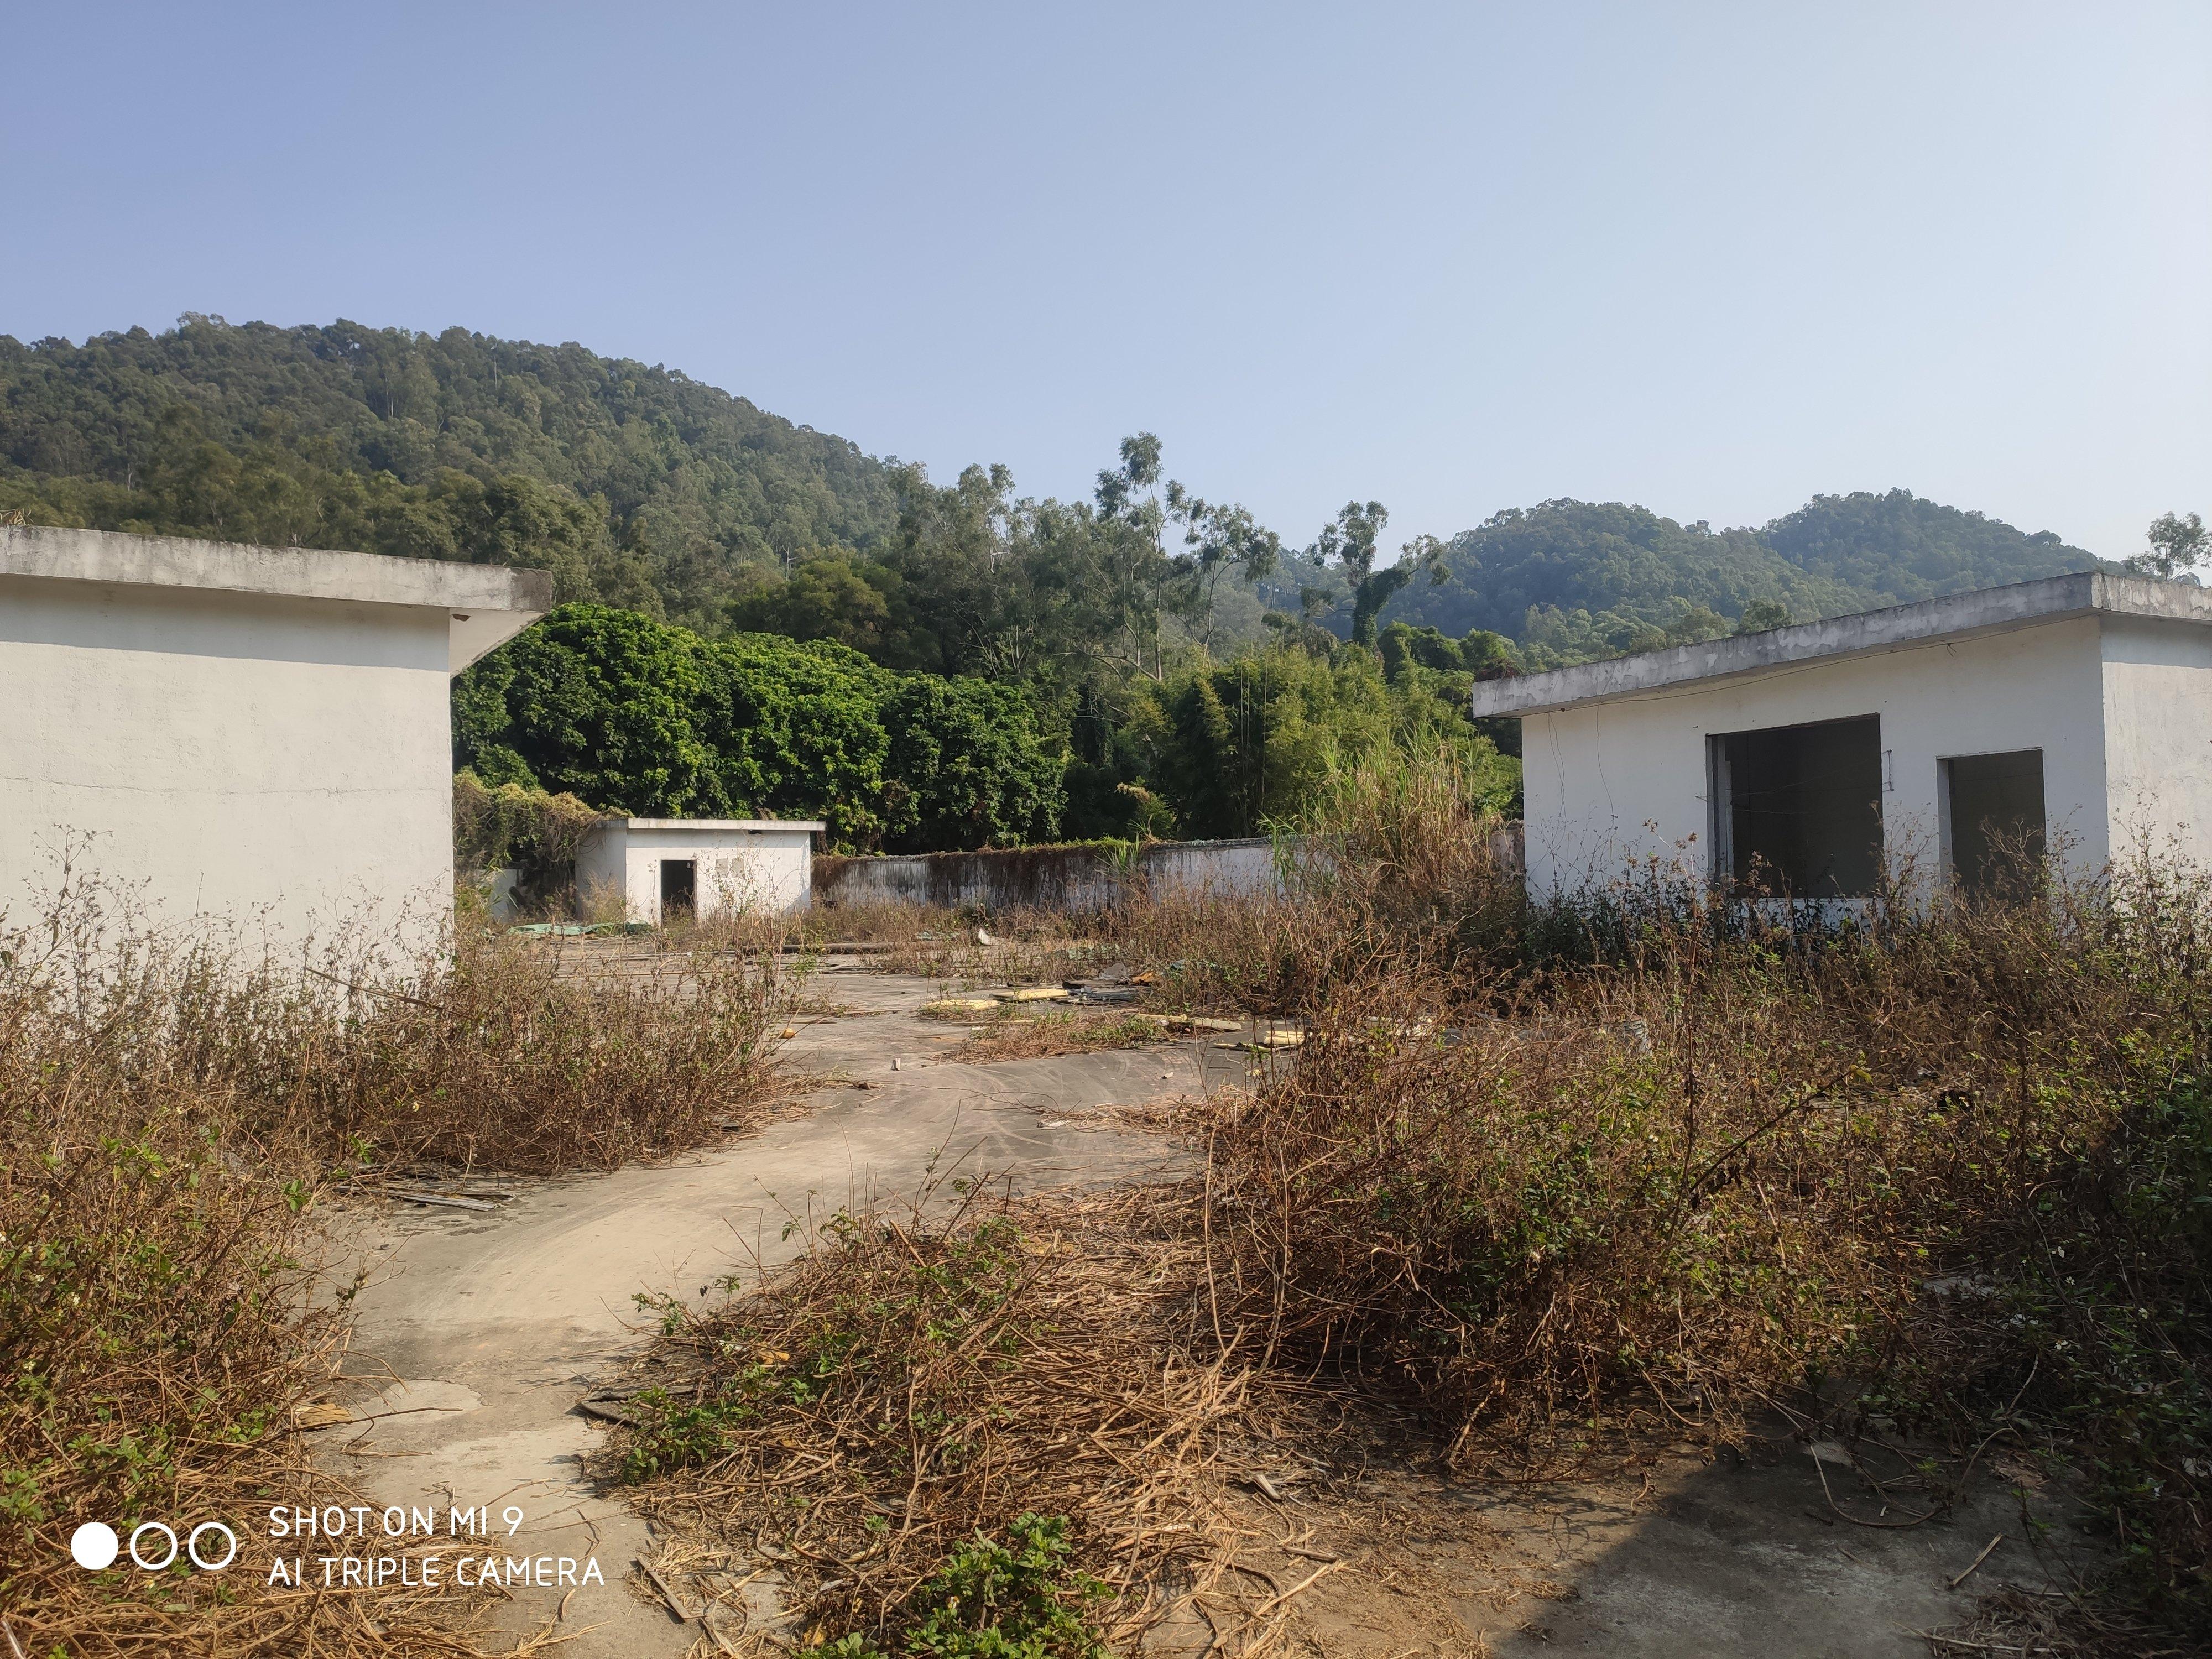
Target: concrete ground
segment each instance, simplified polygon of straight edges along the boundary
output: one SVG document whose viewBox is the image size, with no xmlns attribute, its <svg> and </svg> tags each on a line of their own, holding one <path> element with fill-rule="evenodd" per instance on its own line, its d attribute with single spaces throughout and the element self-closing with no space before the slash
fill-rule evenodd
<svg viewBox="0 0 2212 1659">
<path fill-rule="evenodd" d="M 1176 1149 L 1100 1110 L 1241 1079 L 1246 1060 L 1203 1037 L 1170 1047 L 973 1066 L 946 1058 L 964 1033 L 917 1017 L 935 983 L 846 970 L 815 980 L 814 1000 L 856 1012 L 801 1018 L 786 1063 L 878 1085 L 813 1089 L 800 1115 L 717 1149 L 670 1162 L 534 1186 L 493 1214 L 404 1209 L 370 1225 L 374 1279 L 360 1296 L 353 1374 L 356 1404 L 376 1420 L 325 1435 L 324 1457 L 382 1504 L 520 1507 L 528 1517 L 512 1540 L 495 1524 L 491 1553 L 598 1559 L 604 1585 L 515 1590 L 497 1621 L 514 1638 L 553 1634 L 574 1659 L 683 1653 L 699 1633 L 624 1588 L 633 1559 L 655 1552 L 645 1523 L 582 1480 L 580 1462 L 599 1435 L 577 1401 L 646 1340 L 636 1292 L 702 1295 L 724 1273 L 790 1259 L 804 1243 L 785 1225 L 872 1196 L 913 1194 L 931 1170 L 1012 1175 L 1023 1187 L 1122 1179 L 1174 1164 Z M 1915 1632 L 1966 1618 L 1976 1591 L 2007 1579 L 2041 1583 L 2008 1482 L 1991 1475 L 1961 1514 L 1907 1531 L 1862 1528 L 1834 1518 L 1808 1449 L 1781 1436 L 1711 1464 L 1692 1459 L 1621 1482 L 1544 1488 L 1444 1486 L 1422 1475 L 1385 1474 L 1347 1508 L 1294 1500 L 1276 1517 L 1300 1573 L 1299 1538 L 1341 1553 L 1344 1569 L 1301 1597 L 1291 1650 L 1332 1656 L 1540 1653 L 1813 1659 L 1926 1654 Z M 1945 1586 L 1998 1533 L 2006 1539 L 1960 1590 Z M 1146 1644 L 1147 1653 L 1197 1652 L 1169 1629 Z M 1856 1492 L 1847 1467 L 1830 1466 L 1838 1497 Z"/>
</svg>

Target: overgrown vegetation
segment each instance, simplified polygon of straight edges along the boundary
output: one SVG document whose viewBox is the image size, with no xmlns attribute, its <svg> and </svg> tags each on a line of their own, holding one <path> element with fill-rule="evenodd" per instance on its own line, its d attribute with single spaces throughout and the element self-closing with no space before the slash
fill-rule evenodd
<svg viewBox="0 0 2212 1659">
<path fill-rule="evenodd" d="M 307 970 L 134 932 L 128 908 L 69 873 L 46 915 L 0 920 L 0 1617 L 25 1651 L 106 1656 L 268 1650 L 443 1654 L 474 1651 L 452 1623 L 458 1608 L 418 1593 L 264 1589 L 272 1545 L 246 1518 L 278 1502 L 361 1502 L 307 1465 L 292 1433 L 292 1409 L 325 1380 L 340 1347 L 346 1291 L 322 1297 L 319 1202 L 343 1182 L 369 1191 L 381 1170 L 419 1162 L 544 1172 L 594 1167 L 706 1139 L 763 1109 L 767 1036 L 781 994 L 775 982 L 702 963 L 676 986 L 579 984 L 549 955 L 466 935 L 449 967 L 404 979 L 362 957 L 334 955 Z M 77 1522 L 100 1519 L 125 1534 L 141 1518 L 236 1528 L 240 1560 L 219 1579 L 181 1571 L 149 1579 L 128 1565 L 88 1574 L 70 1563 L 68 1539 Z"/>
<path fill-rule="evenodd" d="M 1912 903 L 1899 890 L 1864 924 L 1831 933 L 1754 925 L 1748 913 L 1658 878 L 1577 905 L 1531 908 L 1446 754 L 1343 772 L 1286 894 L 1227 902 L 1133 896 L 1081 940 L 1012 938 L 1001 952 L 1103 953 L 1156 974 L 1152 1006 L 1300 1016 L 1304 1046 L 1183 1120 L 1206 1165 L 1202 1190 L 1160 1205 L 1152 1223 L 1198 1266 L 1150 1269 L 1158 1298 L 1133 1308 L 1164 1352 L 1245 1371 L 1248 1389 L 1316 1378 L 1354 1411 L 1387 1403 L 1425 1413 L 1442 1455 L 1465 1476 L 1570 1477 L 1650 1437 L 1729 1438 L 1768 1409 L 1908 1472 L 1918 1513 L 1937 1514 L 1998 1455 L 2051 1472 L 2039 1514 L 2065 1493 L 2113 1553 L 2040 1610 L 2038 1644 L 2116 1653 L 2157 1653 L 2212 1624 L 2206 1521 L 2212 1466 L 2212 895 L 2195 876 L 2148 864 L 2049 885 L 2027 903 Z M 792 1310 L 887 1306 L 878 1279 L 981 1247 L 957 1230 L 942 1237 L 853 1233 L 711 1327 L 793 1355 Z M 870 1328 L 866 1415 L 908 1423 L 898 1390 L 936 1362 L 908 1328 Z M 991 1422 L 991 1467 L 1049 1462 L 1062 1427 L 996 1417 L 987 1390 L 943 1407 L 944 1424 Z M 735 1495 L 805 1467 L 714 1442 L 708 1489 Z M 1061 1336 L 1006 1346 L 990 1388 L 1028 1389 L 1066 1361 Z M 977 1525 L 1004 1526 L 1028 1500 L 1011 1491 L 928 1540 L 939 1554 Z M 867 1632 L 897 1632 L 898 1592 L 842 1607 Z M 1101 1517 L 1057 1499 L 1078 1551 L 1099 1546 Z M 823 1431 L 744 1432 L 824 1455 Z"/>
<path fill-rule="evenodd" d="M 1010 1004 L 985 1020 L 951 1056 L 963 1062 L 982 1063 L 1143 1046 L 1168 1040 L 1170 1034 L 1158 1016 L 1149 1017 L 1137 1012 L 1039 1011 Z"/>
<path fill-rule="evenodd" d="M 1109 1594 L 1101 1582 L 1073 1568 L 1065 1518 L 1024 1513 L 1009 1524 L 1006 1543 L 981 1532 L 960 1546 L 908 1598 L 904 1610 L 910 1620 L 902 1650 L 930 1659 L 1109 1659 L 1109 1650 L 1085 1613 Z M 878 1659 L 884 1651 L 863 1635 L 851 1634 L 805 1650 L 815 1659 Z"/>
<path fill-rule="evenodd" d="M 456 878 L 468 879 L 510 867 L 517 872 L 516 900 L 528 905 L 544 905 L 574 890 L 575 859 L 586 834 L 604 816 L 570 794 L 556 794 L 513 781 L 488 786 L 472 771 L 464 769 L 454 775 L 453 811 Z"/>
<path fill-rule="evenodd" d="M 1009 1209 L 1003 1193 L 963 1181 L 926 1194 L 909 1210 L 830 1216 L 801 1257 L 748 1296 L 704 1313 L 678 1297 L 660 1300 L 665 1346 L 690 1375 L 630 1398 L 628 1429 L 606 1462 L 645 1512 L 672 1529 L 717 1525 L 732 1543 L 769 1547 L 785 1563 L 786 1595 L 842 1659 L 875 1652 L 1083 1658 L 1133 1642 L 1166 1611 L 1164 1595 L 1218 1581 L 1235 1542 L 1219 1527 L 1218 1449 L 1255 1434 L 1241 1361 L 1194 1358 L 1187 1319 L 1202 1263 L 1191 1243 L 1187 1194 L 1145 1189 Z"/>
</svg>

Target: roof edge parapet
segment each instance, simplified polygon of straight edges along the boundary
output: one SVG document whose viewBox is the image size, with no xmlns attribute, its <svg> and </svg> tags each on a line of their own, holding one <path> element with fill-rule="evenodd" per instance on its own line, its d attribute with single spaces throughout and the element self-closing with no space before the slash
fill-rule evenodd
<svg viewBox="0 0 2212 1659">
<path fill-rule="evenodd" d="M 203 589 L 349 602 L 447 608 L 544 611 L 552 605 L 552 579 L 549 571 L 305 548 L 279 548 L 234 542 L 46 526 L 0 526 L 0 574 L 124 585 Z"/>
<path fill-rule="evenodd" d="M 1943 641 L 2011 631 L 2101 613 L 2212 626 L 2212 591 L 2191 582 L 2097 572 L 2081 572 L 1950 595 L 1916 603 L 1479 684 L 1473 688 L 1472 713 L 1477 718 L 1550 712 L 1586 703 L 1629 697 L 1693 683 L 1747 675 L 1790 665 L 1873 654 Z"/>
<path fill-rule="evenodd" d="M 762 832 L 774 830 L 823 832 L 827 827 L 823 821 L 761 819 L 724 820 L 717 819 L 646 818 L 612 814 L 602 818 L 592 829 L 636 830 L 730 831 Z"/>
</svg>

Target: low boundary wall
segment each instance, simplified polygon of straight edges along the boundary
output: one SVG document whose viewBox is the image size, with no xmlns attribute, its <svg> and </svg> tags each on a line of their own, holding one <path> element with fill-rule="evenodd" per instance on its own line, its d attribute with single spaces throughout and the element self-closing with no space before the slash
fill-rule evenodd
<svg viewBox="0 0 2212 1659">
<path fill-rule="evenodd" d="M 1280 885 L 1276 841 L 1267 837 L 1222 841 L 1149 843 L 1117 858 L 1115 849 L 1093 843 L 919 855 L 858 856 L 817 855 L 812 865 L 813 902 L 826 906 L 901 903 L 994 910 L 1031 908 L 1085 913 L 1108 908 L 1132 878 L 1156 895 L 1172 890 L 1227 895 L 1277 891 Z"/>
</svg>

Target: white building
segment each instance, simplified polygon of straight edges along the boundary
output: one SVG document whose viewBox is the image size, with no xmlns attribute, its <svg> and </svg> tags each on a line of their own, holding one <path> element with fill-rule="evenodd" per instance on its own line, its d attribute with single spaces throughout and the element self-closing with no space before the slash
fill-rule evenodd
<svg viewBox="0 0 2212 1659">
<path fill-rule="evenodd" d="M 0 526 L 0 905 L 19 920 L 54 875 L 54 857 L 67 842 L 101 875 L 137 887 L 159 919 L 225 916 L 257 937 L 294 941 L 349 927 L 414 951 L 433 942 L 452 902 L 450 678 L 550 606 L 550 575 L 503 568 L 64 529 Z"/>
<path fill-rule="evenodd" d="M 626 919 L 659 924 L 689 916 L 702 919 L 744 912 L 775 915 L 806 909 L 811 897 L 811 835 L 826 828 L 820 821 L 705 820 L 612 817 L 588 830 L 574 862 L 579 897 L 589 910 L 617 896 Z"/>
<path fill-rule="evenodd" d="M 2041 839 L 2082 871 L 2140 848 L 2212 863 L 2212 592 L 2192 584 L 2084 573 L 1475 685 L 1473 713 L 1522 720 L 1527 877 L 1534 895 L 1606 883 L 1648 858 L 1696 876 L 1743 879 L 1757 864 L 1798 896 L 1848 898 L 1866 893 L 1882 856 L 1976 883 L 1994 870 L 1992 847 Z"/>
</svg>

